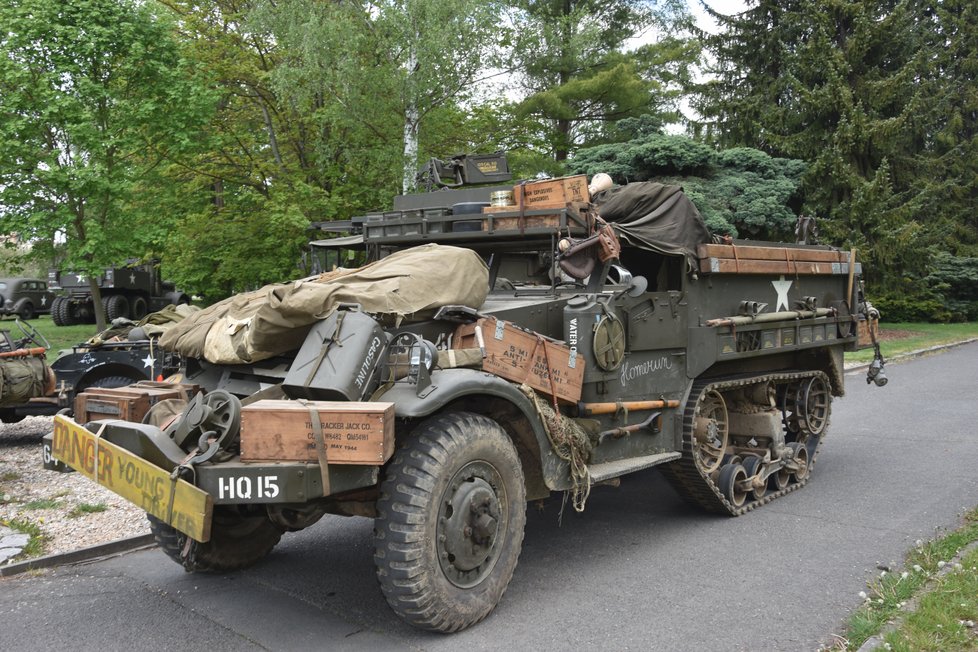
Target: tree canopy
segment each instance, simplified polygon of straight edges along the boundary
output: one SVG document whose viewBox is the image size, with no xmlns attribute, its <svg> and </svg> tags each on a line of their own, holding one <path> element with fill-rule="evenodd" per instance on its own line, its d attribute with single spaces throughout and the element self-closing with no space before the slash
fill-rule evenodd
<svg viewBox="0 0 978 652">
<path fill-rule="evenodd" d="M 923 302 L 933 255 L 941 251 L 973 256 L 978 236 L 974 214 L 976 185 L 975 130 L 978 117 L 975 48 L 978 24 L 974 3 L 952 0 L 942 3 L 878 0 L 792 0 L 785 2 L 754 0 L 744 13 L 730 17 L 716 16 L 724 31 L 706 40 L 716 63 L 713 78 L 702 86 L 696 104 L 707 122 L 701 129 L 711 141 L 727 146 L 751 146 L 769 153 L 808 161 L 809 165 L 803 181 L 804 210 L 823 217 L 822 233 L 835 243 L 857 247 L 868 264 L 868 278 L 895 296 L 919 294 Z"/>
<path fill-rule="evenodd" d="M 163 163 L 190 150 L 210 116 L 211 94 L 193 78 L 192 66 L 181 56 L 168 23 L 142 3 L 113 0 L 80 0 L 66 4 L 57 0 L 11 0 L 0 5 L 0 173 L 0 228 L 33 242 L 39 250 L 51 251 L 57 242 L 62 267 L 91 276 L 130 258 L 146 258 L 160 249 L 172 220 L 152 210 L 151 190 L 159 182 Z M 92 281 L 93 295 L 98 299 L 98 288 Z"/>
<path fill-rule="evenodd" d="M 978 7 L 963 0 L 749 0 L 743 14 L 715 16 L 719 33 L 697 33 L 684 0 L 356 0 L 351 2 L 242 0 L 7 0 L 0 11 L 0 228 L 34 245 L 34 258 L 88 274 L 133 259 L 161 258 L 164 275 L 209 300 L 295 275 L 312 223 L 341 220 L 389 205 L 393 195 L 411 187 L 415 172 L 427 158 L 506 150 L 516 176 L 606 171 L 619 181 L 653 179 L 682 184 L 716 232 L 751 238 L 790 239 L 797 214 L 818 216 L 824 242 L 857 249 L 885 309 L 945 319 L 970 316 L 966 287 L 978 249 Z"/>
<path fill-rule="evenodd" d="M 792 239 L 797 217 L 798 194 L 805 163 L 799 160 L 775 158 L 759 150 L 750 148 L 734 148 L 718 151 L 686 136 L 663 134 L 641 120 L 624 120 L 619 125 L 624 133 L 631 133 L 635 136 L 627 141 L 580 149 L 568 168 L 573 172 L 591 175 L 601 172 L 609 173 L 617 183 L 652 180 L 681 186 L 699 210 L 713 233 L 737 237 L 780 241 Z"/>
</svg>

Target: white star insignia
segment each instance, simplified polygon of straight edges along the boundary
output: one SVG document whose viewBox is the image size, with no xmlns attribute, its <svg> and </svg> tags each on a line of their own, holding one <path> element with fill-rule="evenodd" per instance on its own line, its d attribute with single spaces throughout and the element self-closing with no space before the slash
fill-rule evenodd
<svg viewBox="0 0 978 652">
<path fill-rule="evenodd" d="M 771 281 L 777 293 L 777 303 L 775 312 L 780 312 L 783 304 L 785 310 L 787 310 L 789 306 L 788 297 L 788 292 L 792 284 L 790 280 L 786 281 L 782 274 L 779 281 Z"/>
<path fill-rule="evenodd" d="M 130 277 L 130 283 L 131 285 L 135 285 L 136 279 L 136 275 L 133 273 L 131 273 L 129 279 Z"/>
<path fill-rule="evenodd" d="M 85 276 L 82 274 L 77 274 L 76 276 L 77 282 L 79 282 L 80 283 L 85 281 Z"/>
<path fill-rule="evenodd" d="M 152 369 L 153 365 L 155 364 L 155 360 L 152 356 L 148 355 L 147 356 L 147 357 L 141 360 L 143 361 L 145 367 Z"/>
<path fill-rule="evenodd" d="M 46 296 L 42 296 L 41 301 L 41 307 L 46 306 Z"/>
</svg>

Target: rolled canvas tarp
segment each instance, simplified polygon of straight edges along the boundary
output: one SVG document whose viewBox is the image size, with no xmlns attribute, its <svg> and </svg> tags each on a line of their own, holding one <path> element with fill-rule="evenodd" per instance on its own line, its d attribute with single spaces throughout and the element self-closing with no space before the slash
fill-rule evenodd
<svg viewBox="0 0 978 652">
<path fill-rule="evenodd" d="M 357 269 L 343 269 L 287 283 L 274 284 L 226 299 L 188 317 L 167 331 L 160 341 L 162 347 L 188 357 L 201 358 L 216 364 L 251 363 L 298 349 L 313 324 L 327 317 L 342 304 L 359 304 L 362 310 L 395 324 L 407 319 L 427 319 L 439 308 L 446 305 L 462 305 L 479 309 L 488 294 L 488 268 L 479 255 L 468 249 L 430 244 L 403 250 Z"/>
</svg>

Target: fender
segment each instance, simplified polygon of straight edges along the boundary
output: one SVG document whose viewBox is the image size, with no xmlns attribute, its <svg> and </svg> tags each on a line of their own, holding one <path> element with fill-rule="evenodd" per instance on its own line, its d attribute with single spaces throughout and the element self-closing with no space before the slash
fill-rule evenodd
<svg viewBox="0 0 978 652">
<path fill-rule="evenodd" d="M 532 401 L 513 383 L 489 373 L 473 369 L 433 370 L 431 377 L 431 385 L 418 396 L 416 392 L 417 386 L 412 383 L 398 383 L 373 400 L 394 402 L 396 417 L 416 419 L 431 416 L 455 400 L 476 396 L 490 396 L 506 400 L 521 412 L 532 429 L 545 483 L 550 490 L 564 490 L 570 488 L 569 465 L 553 453 L 548 436 Z"/>
</svg>

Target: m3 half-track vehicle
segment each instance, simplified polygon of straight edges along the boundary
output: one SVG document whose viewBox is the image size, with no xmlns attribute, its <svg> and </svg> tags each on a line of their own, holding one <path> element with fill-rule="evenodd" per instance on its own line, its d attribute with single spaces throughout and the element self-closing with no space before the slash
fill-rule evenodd
<svg viewBox="0 0 978 652">
<path fill-rule="evenodd" d="M 144 508 L 162 551 L 189 570 L 222 572 L 249 566 L 270 552 L 283 534 L 310 526 L 327 513 L 374 518 L 374 556 L 380 587 L 397 616 L 420 628 L 451 633 L 475 624 L 490 613 L 510 583 L 521 550 L 526 502 L 569 491 L 575 509 L 583 510 L 592 486 L 656 466 L 688 501 L 720 514 L 741 515 L 806 485 L 829 426 L 832 400 L 844 393 L 843 352 L 874 343 L 876 312 L 864 301 L 854 254 L 827 247 L 735 241 L 715 242 L 681 189 L 643 182 L 588 195 L 575 180 L 555 180 L 551 188 L 527 185 L 439 191 L 397 199 L 393 211 L 364 216 L 363 241 L 372 263 L 249 293 L 202 311 L 166 334 L 162 344 L 196 360 L 186 379 L 206 391 L 164 411 L 150 410 L 141 423 L 113 420 L 80 423 L 58 415 L 50 444 L 55 457 Z"/>
<path fill-rule="evenodd" d="M 158 264 L 148 263 L 106 268 L 97 280 L 101 296 L 101 303 L 108 322 L 123 317 L 137 322 L 149 314 L 170 305 L 190 304 L 190 296 L 177 289 L 173 283 L 161 279 Z M 82 274 L 49 270 L 48 286 L 62 294 L 52 302 L 51 313 L 53 322 L 58 326 L 96 322 L 96 311 L 88 277 Z"/>
</svg>

